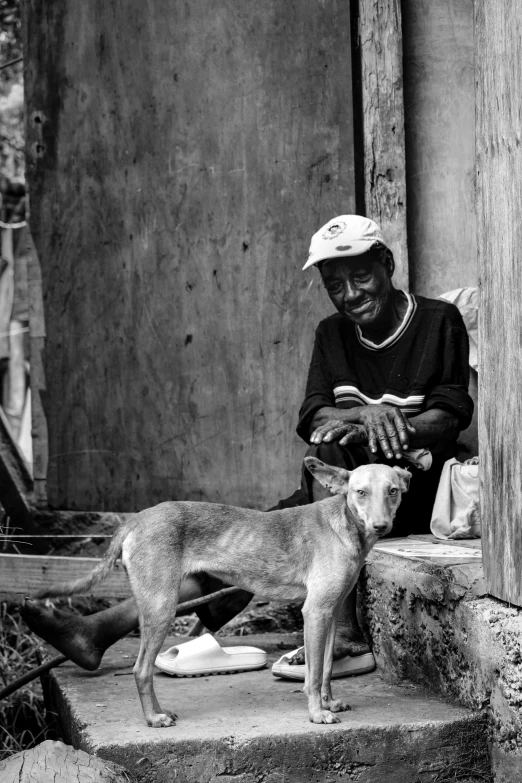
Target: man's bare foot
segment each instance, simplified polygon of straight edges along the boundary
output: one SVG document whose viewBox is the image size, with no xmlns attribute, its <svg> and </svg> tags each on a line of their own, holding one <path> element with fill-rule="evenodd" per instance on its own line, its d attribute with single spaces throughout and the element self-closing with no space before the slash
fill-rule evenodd
<svg viewBox="0 0 522 783">
<path fill-rule="evenodd" d="M 61 611 L 53 607 L 47 607 L 26 599 L 21 611 L 21 615 L 31 631 L 39 636 L 80 667 L 91 671 L 98 668 L 106 648 L 99 645 L 93 624 L 88 617 L 84 617 Z"/>
<path fill-rule="evenodd" d="M 366 654 L 371 651 L 362 634 L 359 629 L 348 629 L 345 625 L 338 628 L 335 639 L 333 656 L 334 660 L 338 660 L 347 656 L 354 657 Z M 290 665 L 301 665 L 305 663 L 305 651 L 303 646 L 295 653 L 293 657 L 287 660 Z"/>
<path fill-rule="evenodd" d="M 333 656 L 335 661 L 348 656 L 354 657 L 366 654 L 371 651 L 369 646 L 366 642 L 358 626 L 357 627 L 338 624 L 334 645 L 334 651 Z"/>
</svg>

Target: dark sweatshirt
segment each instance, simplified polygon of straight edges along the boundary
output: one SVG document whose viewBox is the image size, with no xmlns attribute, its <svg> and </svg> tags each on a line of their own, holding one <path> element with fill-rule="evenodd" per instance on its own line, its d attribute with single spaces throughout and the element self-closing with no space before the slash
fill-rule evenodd
<svg viewBox="0 0 522 783">
<path fill-rule="evenodd" d="M 458 309 L 452 304 L 419 296 L 408 295 L 409 304 L 408 311 L 398 331 L 379 347 L 364 339 L 358 327 L 339 313 L 322 320 L 316 331 L 315 342 L 309 371 L 305 398 L 300 410 L 297 432 L 305 441 L 309 442 L 311 420 L 317 410 L 323 407 L 351 408 L 360 405 L 384 403 L 398 406 L 409 417 L 434 408 L 448 411 L 456 416 L 461 430 L 469 426 L 473 412 L 473 401 L 468 394 L 469 368 L 468 361 L 469 347 L 466 329 Z"/>
</svg>

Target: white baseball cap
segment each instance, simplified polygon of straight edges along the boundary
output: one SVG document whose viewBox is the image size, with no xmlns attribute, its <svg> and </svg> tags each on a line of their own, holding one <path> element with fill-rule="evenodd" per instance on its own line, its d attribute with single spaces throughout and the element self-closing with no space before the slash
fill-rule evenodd
<svg viewBox="0 0 522 783">
<path fill-rule="evenodd" d="M 342 215 L 331 220 L 315 233 L 311 240 L 308 259 L 303 268 L 304 270 L 324 260 L 342 257 L 348 257 L 360 255 L 366 252 L 376 243 L 388 246 L 377 223 L 368 218 L 357 215 Z"/>
</svg>

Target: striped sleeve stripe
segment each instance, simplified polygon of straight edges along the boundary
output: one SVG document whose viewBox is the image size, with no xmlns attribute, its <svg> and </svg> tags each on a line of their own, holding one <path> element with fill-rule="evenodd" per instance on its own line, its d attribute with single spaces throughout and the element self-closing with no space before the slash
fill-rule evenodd
<svg viewBox="0 0 522 783">
<path fill-rule="evenodd" d="M 402 397 L 395 394 L 386 393 L 379 397 L 371 397 L 361 392 L 354 386 L 348 386 L 345 385 L 334 388 L 334 394 L 336 402 L 342 402 L 353 401 L 362 404 L 381 404 L 386 403 L 394 405 L 404 410 L 410 409 L 414 412 L 418 412 L 422 407 L 425 399 L 425 395 L 411 395 L 406 397 Z"/>
</svg>

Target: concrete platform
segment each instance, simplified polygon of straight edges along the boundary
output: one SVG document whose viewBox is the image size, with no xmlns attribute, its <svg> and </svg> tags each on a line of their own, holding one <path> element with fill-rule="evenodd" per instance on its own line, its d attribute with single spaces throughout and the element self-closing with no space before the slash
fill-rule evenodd
<svg viewBox="0 0 522 783">
<path fill-rule="evenodd" d="M 178 712 L 178 726 L 166 729 L 152 729 L 145 726 L 131 670 L 138 648 L 138 639 L 125 639 L 107 654 L 102 669 L 90 674 L 68 664 L 53 672 L 54 701 L 62 719 L 65 740 L 74 746 L 125 766 L 142 783 L 329 783 L 440 783 L 457 779 L 472 783 L 484 783 L 489 767 L 484 720 L 481 715 L 446 702 L 415 685 L 390 685 L 377 673 L 335 681 L 335 691 L 348 697 L 354 711 L 341 714 L 342 723 L 334 726 L 315 726 L 308 721 L 305 697 L 298 682 L 275 679 L 269 669 L 227 676 L 179 679 L 157 672 L 154 683 L 161 704 Z M 286 650 L 297 646 L 300 640 L 294 636 L 260 635 L 219 639 L 222 646 L 253 644 L 268 651 L 270 665 Z"/>
</svg>

